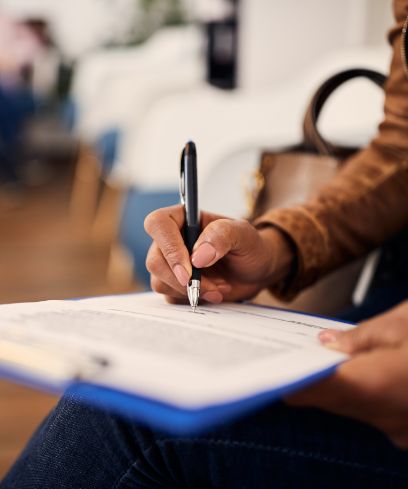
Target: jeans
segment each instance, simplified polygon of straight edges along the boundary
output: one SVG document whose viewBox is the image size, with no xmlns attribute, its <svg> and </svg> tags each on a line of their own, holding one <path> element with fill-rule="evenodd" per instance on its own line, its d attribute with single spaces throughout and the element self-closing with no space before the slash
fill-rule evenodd
<svg viewBox="0 0 408 489">
<path fill-rule="evenodd" d="M 381 433 L 366 425 L 317 410 L 291 408 L 279 402 L 236 422 L 196 436 L 178 437 L 153 431 L 127 419 L 116 417 L 102 410 L 90 407 L 67 395 L 40 427 L 13 468 L 0 485 L 1 489 L 68 489 L 192 488 L 259 489 L 294 488 L 299 489 L 408 488 L 408 453 L 395 448 Z"/>
<path fill-rule="evenodd" d="M 344 312 L 338 316 L 338 318 L 354 322 L 359 322 L 382 313 L 387 310 L 408 299 L 408 228 L 402 231 L 387 242 L 382 245 L 380 252 L 380 258 L 377 266 L 370 286 L 365 299 L 361 305 Z"/>
</svg>

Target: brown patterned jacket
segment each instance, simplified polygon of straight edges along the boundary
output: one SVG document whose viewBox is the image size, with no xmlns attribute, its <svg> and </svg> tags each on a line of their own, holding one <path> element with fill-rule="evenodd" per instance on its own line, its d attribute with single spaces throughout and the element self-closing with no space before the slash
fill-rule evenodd
<svg viewBox="0 0 408 489">
<path fill-rule="evenodd" d="M 256 221 L 256 225 L 273 225 L 282 230 L 291 240 L 297 255 L 297 269 L 291 277 L 271 289 L 278 296 L 288 299 L 332 270 L 370 251 L 408 226 L 408 74 L 405 32 L 408 21 L 408 0 L 393 0 L 396 24 L 390 32 L 389 39 L 393 49 L 393 54 L 390 72 L 386 85 L 385 116 L 377 135 L 367 147 L 348 160 L 336 177 L 311 201 L 304 205 L 285 209 L 271 210 Z"/>
</svg>

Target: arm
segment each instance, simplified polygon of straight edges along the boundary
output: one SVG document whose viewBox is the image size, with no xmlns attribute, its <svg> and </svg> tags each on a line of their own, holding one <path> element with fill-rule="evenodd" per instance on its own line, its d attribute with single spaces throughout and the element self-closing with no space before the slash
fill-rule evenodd
<svg viewBox="0 0 408 489">
<path fill-rule="evenodd" d="M 291 239 L 297 255 L 297 269 L 295 274 L 271 288 L 272 292 L 285 298 L 290 298 L 302 289 L 311 284 L 330 271 L 368 252 L 408 225 L 408 79 L 405 64 L 402 58 L 402 29 L 408 14 L 408 0 L 394 0 L 394 10 L 397 23 L 391 31 L 389 38 L 393 48 L 393 54 L 390 75 L 386 85 L 385 116 L 377 136 L 368 147 L 350 159 L 336 177 L 315 198 L 305 205 L 287 209 L 271 210 L 255 222 L 256 227 L 261 228 L 272 226 L 281 230 Z"/>
</svg>

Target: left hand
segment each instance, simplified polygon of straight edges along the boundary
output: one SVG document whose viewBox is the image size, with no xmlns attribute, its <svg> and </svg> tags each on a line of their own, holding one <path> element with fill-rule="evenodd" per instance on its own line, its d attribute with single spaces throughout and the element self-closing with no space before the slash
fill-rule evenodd
<svg viewBox="0 0 408 489">
<path fill-rule="evenodd" d="M 290 405 L 316 407 L 341 415 L 347 416 L 372 425 L 385 433 L 395 445 L 403 449 L 408 449 L 408 300 L 390 311 L 374 318 L 347 332 L 325 331 L 320 334 L 320 339 L 327 347 L 351 354 L 352 359 L 341 365 L 333 376 L 290 397 L 286 400 Z"/>
</svg>

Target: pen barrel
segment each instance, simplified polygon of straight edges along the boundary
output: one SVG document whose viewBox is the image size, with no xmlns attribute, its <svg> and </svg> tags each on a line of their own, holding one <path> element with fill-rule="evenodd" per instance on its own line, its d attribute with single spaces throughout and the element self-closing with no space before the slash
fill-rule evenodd
<svg viewBox="0 0 408 489">
<path fill-rule="evenodd" d="M 191 280 L 197 280 L 201 281 L 201 270 L 193 266 L 192 269 L 192 273 Z"/>
<path fill-rule="evenodd" d="M 186 225 L 184 229 L 184 238 L 185 244 L 189 252 L 190 256 L 191 256 L 193 249 L 194 246 L 198 238 L 201 233 L 201 229 L 200 224 L 196 224 L 198 225 Z"/>
<path fill-rule="evenodd" d="M 198 238 L 201 233 L 201 228 L 200 224 L 190 226 L 186 225 L 184 228 L 184 238 L 185 244 L 189 252 L 190 256 L 191 256 L 194 246 Z M 201 280 L 201 271 L 193 266 L 192 269 L 192 275 L 191 280 Z"/>
</svg>

